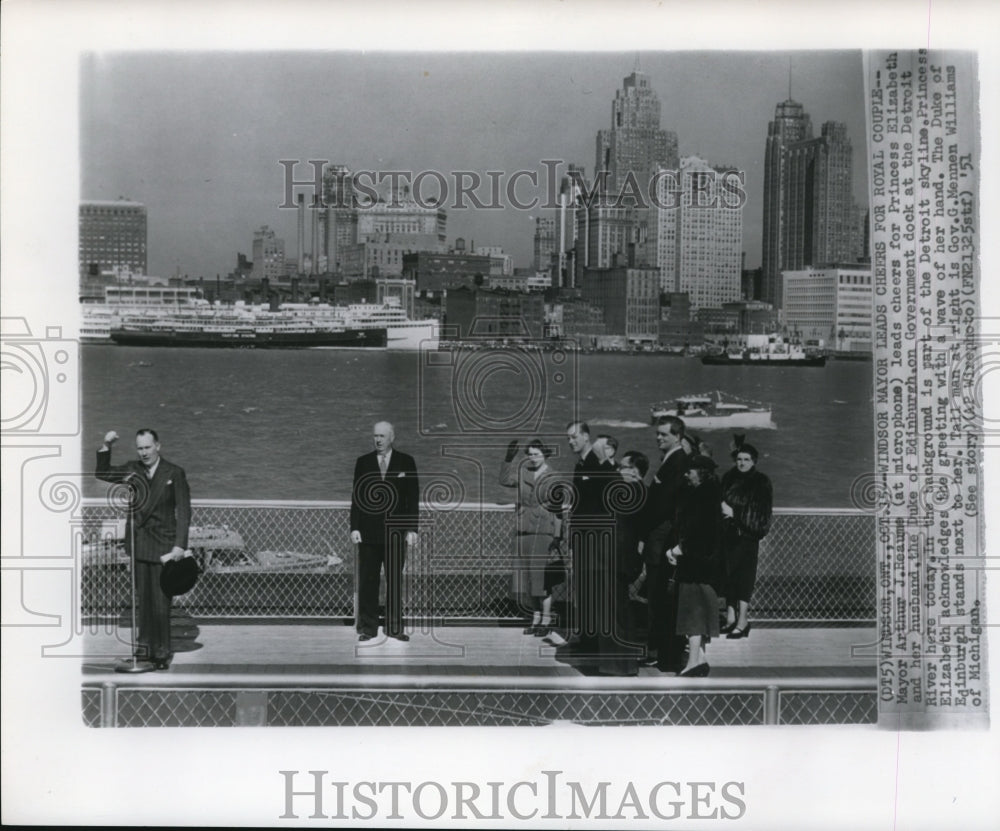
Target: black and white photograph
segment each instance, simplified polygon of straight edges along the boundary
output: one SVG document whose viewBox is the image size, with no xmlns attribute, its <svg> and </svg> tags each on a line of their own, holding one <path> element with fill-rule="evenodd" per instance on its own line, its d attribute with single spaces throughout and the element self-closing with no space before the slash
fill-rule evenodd
<svg viewBox="0 0 1000 831">
<path fill-rule="evenodd" d="M 2 181 L 4 822 L 57 824 L 588 827 L 989 828 L 996 814 L 998 765 L 989 686 L 995 594 L 996 368 L 1000 337 L 988 228 L 994 220 L 997 55 L 983 36 L 996 12 L 951 4 L 801 9 L 767 3 L 756 17 L 728 5 L 486 4 L 226 6 L 41 2 L 4 8 Z"/>
</svg>

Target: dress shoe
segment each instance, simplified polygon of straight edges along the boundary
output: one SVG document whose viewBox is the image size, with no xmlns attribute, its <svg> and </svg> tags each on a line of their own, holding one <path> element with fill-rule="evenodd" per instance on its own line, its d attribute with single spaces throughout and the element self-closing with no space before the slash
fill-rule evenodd
<svg viewBox="0 0 1000 831">
<path fill-rule="evenodd" d="M 360 633 L 358 639 L 359 642 L 363 642 L 371 640 L 376 636 L 368 633 Z"/>
<path fill-rule="evenodd" d="M 390 634 L 389 637 L 398 640 L 402 642 L 408 642 L 410 639 L 410 635 L 403 633 L 398 633 L 396 634 Z"/>
<path fill-rule="evenodd" d="M 736 622 L 734 621 L 731 623 L 726 623 L 720 624 L 720 634 L 727 634 L 733 630 L 736 626 Z"/>
<path fill-rule="evenodd" d="M 748 637 L 751 629 L 751 624 L 748 623 L 744 629 L 736 628 L 734 627 L 726 636 L 727 639 L 739 639 Z"/>
<path fill-rule="evenodd" d="M 168 670 L 171 666 L 173 655 L 162 658 L 156 658 L 152 659 L 151 664 L 155 670 Z"/>
<path fill-rule="evenodd" d="M 641 667 L 648 667 L 655 666 L 658 661 L 658 656 L 653 655 L 638 659 L 638 665 Z"/>
<path fill-rule="evenodd" d="M 679 677 L 706 677 L 709 675 L 710 667 L 707 662 L 703 662 L 689 669 L 687 669 L 679 673 Z"/>
<path fill-rule="evenodd" d="M 547 637 L 551 632 L 551 628 L 546 626 L 540 626 L 534 627 L 534 631 L 533 633 L 534 637 Z"/>
<path fill-rule="evenodd" d="M 536 635 L 540 627 L 533 625 L 529 625 L 523 629 L 523 635 Z"/>
</svg>

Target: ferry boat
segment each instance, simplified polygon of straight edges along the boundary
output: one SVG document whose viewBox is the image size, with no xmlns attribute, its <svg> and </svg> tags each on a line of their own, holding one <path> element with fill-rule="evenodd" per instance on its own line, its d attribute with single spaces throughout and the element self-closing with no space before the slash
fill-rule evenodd
<svg viewBox="0 0 1000 831">
<path fill-rule="evenodd" d="M 737 365 L 762 366 L 809 367 L 824 367 L 828 356 L 818 351 L 807 350 L 797 343 L 788 341 L 778 334 L 769 335 L 746 335 L 738 346 L 705 354 L 701 359 L 702 365 L 713 366 Z"/>
<path fill-rule="evenodd" d="M 654 425 L 661 416 L 676 416 L 681 418 L 686 426 L 694 430 L 772 429 L 776 427 L 772 419 L 772 411 L 770 406 L 757 402 L 745 400 L 717 391 L 708 393 L 682 396 L 672 401 L 665 401 L 650 406 L 651 421 Z"/>
</svg>

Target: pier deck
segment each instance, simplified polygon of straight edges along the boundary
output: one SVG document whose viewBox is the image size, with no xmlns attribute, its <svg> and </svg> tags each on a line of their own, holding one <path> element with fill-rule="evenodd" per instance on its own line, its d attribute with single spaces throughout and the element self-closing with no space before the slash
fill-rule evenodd
<svg viewBox="0 0 1000 831">
<path fill-rule="evenodd" d="M 184 617 L 174 620 L 176 657 L 170 671 L 130 675 L 113 672 L 117 658 L 129 655 L 128 629 L 88 634 L 83 665 L 83 717 L 92 726 L 248 725 L 543 724 L 564 721 L 591 724 L 649 724 L 874 723 L 876 715 L 874 628 L 753 628 L 749 639 L 712 641 L 707 654 L 713 670 L 707 679 L 683 679 L 644 667 L 634 678 L 592 677 L 554 659 L 554 647 L 511 626 L 448 626 L 429 631 L 414 630 L 407 644 L 383 637 L 359 644 L 353 628 L 338 621 L 325 624 L 201 624 Z"/>
</svg>

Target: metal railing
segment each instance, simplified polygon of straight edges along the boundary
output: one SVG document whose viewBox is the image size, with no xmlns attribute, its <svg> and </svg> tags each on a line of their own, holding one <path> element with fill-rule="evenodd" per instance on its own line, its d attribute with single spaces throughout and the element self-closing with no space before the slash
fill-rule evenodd
<svg viewBox="0 0 1000 831">
<path fill-rule="evenodd" d="M 194 616 L 229 619 L 316 619 L 354 616 L 354 550 L 349 540 L 349 503 L 341 502 L 194 500 L 191 543 L 206 567 L 196 587 L 174 604 Z M 770 533 L 761 543 L 757 584 L 752 605 L 753 619 L 788 625 L 853 624 L 874 622 L 876 606 L 875 522 L 873 514 L 849 509 L 783 509 L 776 509 Z M 440 509 L 425 506 L 421 516 L 420 545 L 408 557 L 404 579 L 404 612 L 407 617 L 436 621 L 515 620 L 523 614 L 511 598 L 514 515 L 512 506 L 464 504 Z M 83 500 L 75 539 L 82 574 L 81 609 L 84 620 L 117 617 L 128 604 L 129 564 L 122 545 L 122 512 L 104 500 Z"/>
<path fill-rule="evenodd" d="M 355 685 L 343 678 L 333 682 L 313 676 L 258 677 L 189 678 L 158 676 L 155 687 L 137 678 L 85 683 L 82 690 L 82 713 L 85 724 L 92 727 L 253 726 L 533 726 L 569 723 L 597 725 L 749 725 L 874 724 L 877 720 L 876 679 L 814 678 L 751 681 L 747 679 L 706 679 L 693 688 L 631 678 L 626 689 L 612 679 L 589 680 L 588 689 L 572 689 L 562 679 L 511 688 L 509 679 L 483 677 L 470 687 L 467 683 L 423 680 L 417 685 L 359 677 Z"/>
</svg>

